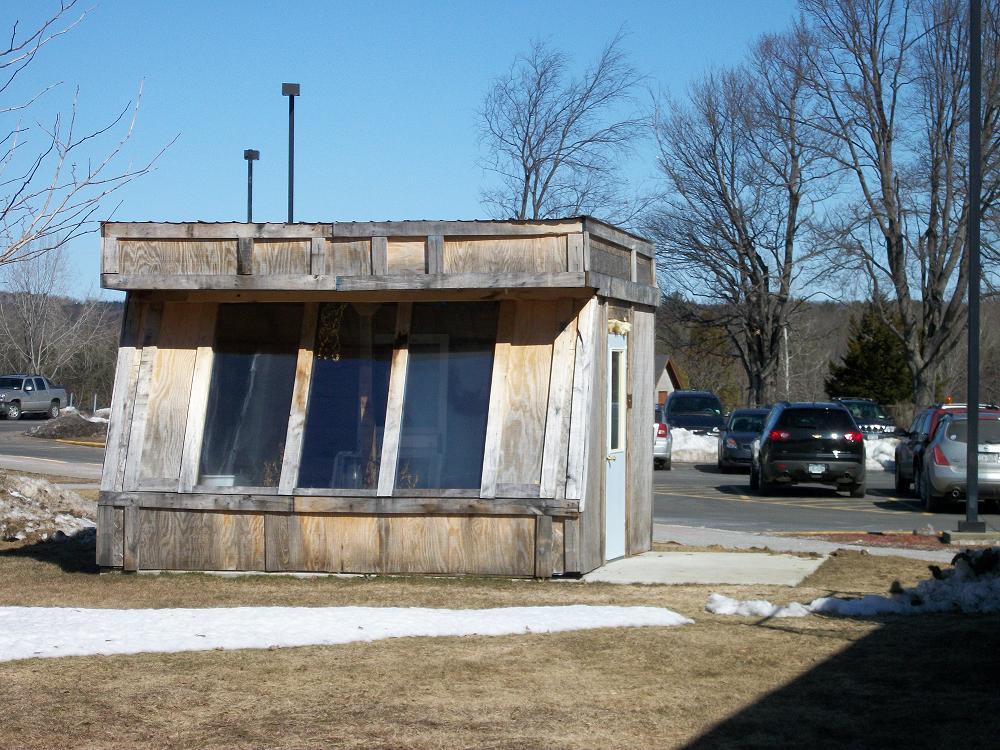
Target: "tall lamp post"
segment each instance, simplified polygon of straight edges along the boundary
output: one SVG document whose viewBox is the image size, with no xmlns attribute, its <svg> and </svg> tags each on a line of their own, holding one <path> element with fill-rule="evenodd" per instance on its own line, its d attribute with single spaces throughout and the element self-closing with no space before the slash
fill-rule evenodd
<svg viewBox="0 0 1000 750">
<path fill-rule="evenodd" d="M 985 523 L 978 520 L 979 406 L 980 301 L 980 245 L 982 156 L 981 135 L 981 98 L 982 68 L 981 33 L 981 0 L 969 0 L 970 62 L 969 137 L 969 169 L 968 266 L 969 272 L 968 305 L 967 456 L 966 518 L 958 524 L 958 532 L 986 533 Z"/>
<path fill-rule="evenodd" d="M 287 219 L 288 223 L 293 223 L 294 176 L 294 105 L 295 97 L 300 95 L 300 85 L 297 83 L 282 83 L 282 95 L 287 96 L 289 101 L 289 125 L 288 170 L 288 215 Z"/>
<path fill-rule="evenodd" d="M 252 223 L 252 213 L 253 181 L 253 161 L 259 160 L 260 154 L 258 150 L 246 149 L 243 154 L 244 158 L 247 162 L 247 223 Z"/>
</svg>

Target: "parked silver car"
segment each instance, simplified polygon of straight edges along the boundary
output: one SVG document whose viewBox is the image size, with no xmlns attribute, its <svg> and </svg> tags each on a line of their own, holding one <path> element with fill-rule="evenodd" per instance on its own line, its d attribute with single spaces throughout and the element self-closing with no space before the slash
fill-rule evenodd
<svg viewBox="0 0 1000 750">
<path fill-rule="evenodd" d="M 926 511 L 933 512 L 941 509 L 947 502 L 964 497 L 967 479 L 967 435 L 968 419 L 966 414 L 948 414 L 942 418 L 932 438 L 925 448 L 921 471 L 917 475 L 917 493 L 921 498 Z M 979 485 L 980 498 L 1000 498 L 1000 413 L 981 414 L 979 421 Z"/>
<path fill-rule="evenodd" d="M 6 419 L 17 420 L 24 414 L 43 414 L 48 418 L 59 417 L 61 407 L 67 404 L 67 395 L 62 386 L 52 384 L 47 378 L 36 375 L 15 374 L 0 376 L 0 415 Z"/>
<path fill-rule="evenodd" d="M 654 418 L 654 447 L 653 452 L 654 468 L 662 468 L 670 471 L 672 452 L 672 438 L 662 406 L 656 406 Z"/>
</svg>

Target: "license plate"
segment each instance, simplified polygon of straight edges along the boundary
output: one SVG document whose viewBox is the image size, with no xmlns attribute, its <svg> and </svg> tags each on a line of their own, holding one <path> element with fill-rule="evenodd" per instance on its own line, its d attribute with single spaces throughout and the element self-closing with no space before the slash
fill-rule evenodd
<svg viewBox="0 0 1000 750">
<path fill-rule="evenodd" d="M 1000 454 L 994 453 L 979 453 L 979 463 L 991 463 L 993 464 L 1000 463 Z"/>
<path fill-rule="evenodd" d="M 808 472 L 811 474 L 821 474 L 825 473 L 827 467 L 823 464 L 808 464 Z"/>
</svg>

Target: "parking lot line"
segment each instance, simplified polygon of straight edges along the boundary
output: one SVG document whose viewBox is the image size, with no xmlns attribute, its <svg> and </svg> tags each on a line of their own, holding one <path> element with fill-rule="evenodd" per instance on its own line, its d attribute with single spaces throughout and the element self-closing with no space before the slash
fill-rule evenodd
<svg viewBox="0 0 1000 750">
<path fill-rule="evenodd" d="M 755 498 L 745 495 L 713 495 L 677 492 L 665 492 L 661 490 L 654 493 L 658 496 L 692 498 L 696 499 L 715 500 L 764 505 L 778 505 L 786 507 L 794 507 L 812 510 L 831 510 L 843 512 L 861 512 L 888 515 L 898 515 L 898 511 L 884 510 L 868 507 L 864 507 L 866 503 L 864 499 L 858 499 L 858 505 L 845 507 L 838 504 L 832 504 L 826 500 L 819 497 L 815 500 L 796 498 L 783 499 L 779 497 L 766 498 Z M 907 506 L 913 512 L 917 512 L 925 516 L 932 516 L 935 514 L 925 512 L 920 509 L 914 509 L 911 504 L 906 501 L 895 498 L 885 498 L 885 500 L 893 500 Z"/>
</svg>

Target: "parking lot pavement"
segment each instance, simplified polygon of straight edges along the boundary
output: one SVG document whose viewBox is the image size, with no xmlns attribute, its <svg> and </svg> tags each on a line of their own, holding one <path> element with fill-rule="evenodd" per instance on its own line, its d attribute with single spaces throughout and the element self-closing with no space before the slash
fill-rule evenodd
<svg viewBox="0 0 1000 750">
<path fill-rule="evenodd" d="M 671 471 L 654 471 L 654 519 L 656 523 L 752 532 L 829 531 L 890 531 L 923 529 L 929 525 L 938 531 L 956 529 L 958 521 L 964 517 L 964 506 L 956 504 L 946 513 L 925 514 L 916 498 L 895 496 L 892 472 L 869 471 L 867 497 L 855 499 L 826 487 L 805 485 L 778 492 L 774 497 L 763 497 L 750 490 L 747 474 L 720 474 L 715 465 L 674 463 Z M 1000 520 L 996 506 L 981 505 L 981 517 L 990 529 L 1000 530 Z"/>
<path fill-rule="evenodd" d="M 87 480 L 100 480 L 105 451 L 101 448 L 69 444 L 52 440 L 27 437 L 22 433 L 38 422 L 29 418 L 15 421 L 0 420 L 0 469 L 36 473 L 57 475 Z"/>
</svg>

